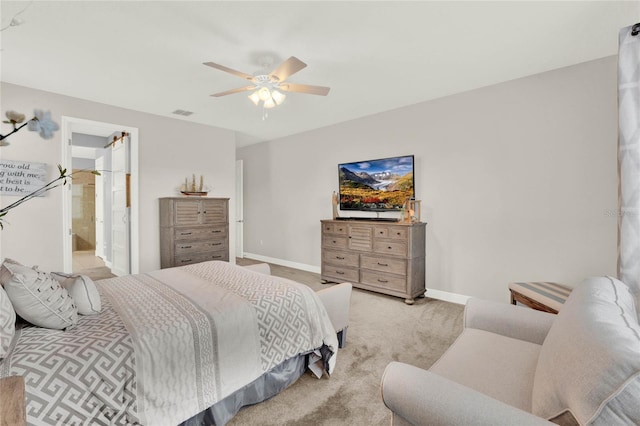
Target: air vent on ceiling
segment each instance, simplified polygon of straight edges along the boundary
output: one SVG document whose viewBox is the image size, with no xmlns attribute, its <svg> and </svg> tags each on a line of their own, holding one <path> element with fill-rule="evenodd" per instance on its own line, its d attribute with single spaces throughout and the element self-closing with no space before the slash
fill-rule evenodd
<svg viewBox="0 0 640 426">
<path fill-rule="evenodd" d="M 173 110 L 173 114 L 185 116 L 189 116 L 193 114 L 193 112 L 179 109 L 178 109 L 174 111 Z"/>
</svg>

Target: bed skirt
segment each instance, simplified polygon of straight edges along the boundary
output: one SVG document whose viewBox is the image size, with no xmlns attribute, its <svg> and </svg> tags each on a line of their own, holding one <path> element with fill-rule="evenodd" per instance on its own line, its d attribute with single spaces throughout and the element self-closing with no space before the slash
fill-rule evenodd
<svg viewBox="0 0 640 426">
<path fill-rule="evenodd" d="M 299 355 L 283 362 L 262 375 L 255 380 L 212 406 L 180 424 L 180 426 L 197 426 L 208 425 L 223 426 L 228 422 L 244 407 L 264 401 L 276 395 L 299 379 L 307 369 L 308 361 L 308 355 Z"/>
</svg>

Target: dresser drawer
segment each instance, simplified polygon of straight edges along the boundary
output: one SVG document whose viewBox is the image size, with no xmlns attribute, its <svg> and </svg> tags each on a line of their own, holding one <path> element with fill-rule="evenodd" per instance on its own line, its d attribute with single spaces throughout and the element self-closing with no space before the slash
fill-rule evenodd
<svg viewBox="0 0 640 426">
<path fill-rule="evenodd" d="M 347 234 L 347 228 L 346 224 L 332 223 L 324 223 L 323 226 L 323 232 L 326 233 L 345 235 Z"/>
<path fill-rule="evenodd" d="M 175 266 L 179 266 L 202 262 L 207 261 L 215 260 L 228 261 L 228 252 L 222 251 L 206 253 L 199 253 L 191 255 L 184 255 L 175 257 Z"/>
<path fill-rule="evenodd" d="M 333 265 L 342 266 L 348 266 L 357 268 L 359 265 L 359 255 L 355 253 L 324 249 L 322 253 L 322 258 L 323 262 L 329 263 Z"/>
<path fill-rule="evenodd" d="M 406 277 L 379 272 L 375 272 L 366 270 L 361 270 L 360 282 L 364 284 L 370 285 L 386 289 L 403 292 L 406 291 L 407 282 Z"/>
<path fill-rule="evenodd" d="M 209 239 L 219 237 L 225 237 L 227 234 L 227 226 L 212 226 L 210 227 L 188 227 L 176 228 L 174 231 L 174 236 L 175 240 L 190 240 Z"/>
<path fill-rule="evenodd" d="M 346 268 L 341 267 L 323 263 L 322 270 L 322 276 L 335 279 L 338 282 L 358 282 L 359 278 L 359 273 L 358 269 L 354 269 Z"/>
<path fill-rule="evenodd" d="M 400 241 L 388 239 L 386 240 L 378 240 L 374 241 L 374 252 L 384 254 L 394 255 L 401 256 L 407 256 L 407 243 L 404 241 Z"/>
<path fill-rule="evenodd" d="M 386 258 L 377 256 L 365 255 L 361 255 L 361 268 L 371 269 L 372 270 L 392 273 L 402 275 L 406 275 L 407 267 L 407 261 L 403 259 Z"/>
<path fill-rule="evenodd" d="M 347 236 L 339 236 L 325 235 L 322 242 L 324 247 L 331 248 L 347 248 Z"/>
<path fill-rule="evenodd" d="M 226 248 L 228 242 L 224 239 L 220 240 L 195 241 L 189 242 L 177 242 L 175 245 L 175 255 L 180 256 L 187 255 L 191 253 L 210 252 L 210 251 L 219 250 Z"/>
</svg>

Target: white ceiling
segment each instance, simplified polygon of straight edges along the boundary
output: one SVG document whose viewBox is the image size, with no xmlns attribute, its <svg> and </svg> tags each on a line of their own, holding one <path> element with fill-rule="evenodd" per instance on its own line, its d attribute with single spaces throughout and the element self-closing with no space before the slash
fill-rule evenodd
<svg viewBox="0 0 640 426">
<path fill-rule="evenodd" d="M 230 129 L 238 132 L 238 146 L 285 136 L 509 80 L 616 54 L 618 29 L 640 21 L 640 1 L 457 2 L 333 2 L 105 1 L 34 1 L 19 17 L 25 22 L 1 32 L 1 81 L 145 112 Z M 247 93 L 213 99 L 210 94 L 246 85 L 241 78 L 201 65 L 209 60 L 250 74 L 260 70 L 260 57 L 271 56 L 275 64 L 294 55 L 309 65 L 288 81 L 332 87 L 328 97 L 292 93 L 262 121 L 262 111 L 247 99 Z M 31 2 L 0 1 L 2 27 Z M 172 114 L 176 108 L 195 112 L 186 118 Z"/>
</svg>

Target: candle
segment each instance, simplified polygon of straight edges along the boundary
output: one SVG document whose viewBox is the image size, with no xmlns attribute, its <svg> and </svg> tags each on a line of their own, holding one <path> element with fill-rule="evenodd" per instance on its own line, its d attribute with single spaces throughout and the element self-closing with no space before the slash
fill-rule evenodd
<svg viewBox="0 0 640 426">
<path fill-rule="evenodd" d="M 203 192 L 203 175 L 201 175 L 200 178 L 199 192 Z"/>
<path fill-rule="evenodd" d="M 193 174 L 192 177 L 192 191 L 195 192 L 196 190 L 196 181 L 195 174 Z"/>
</svg>

